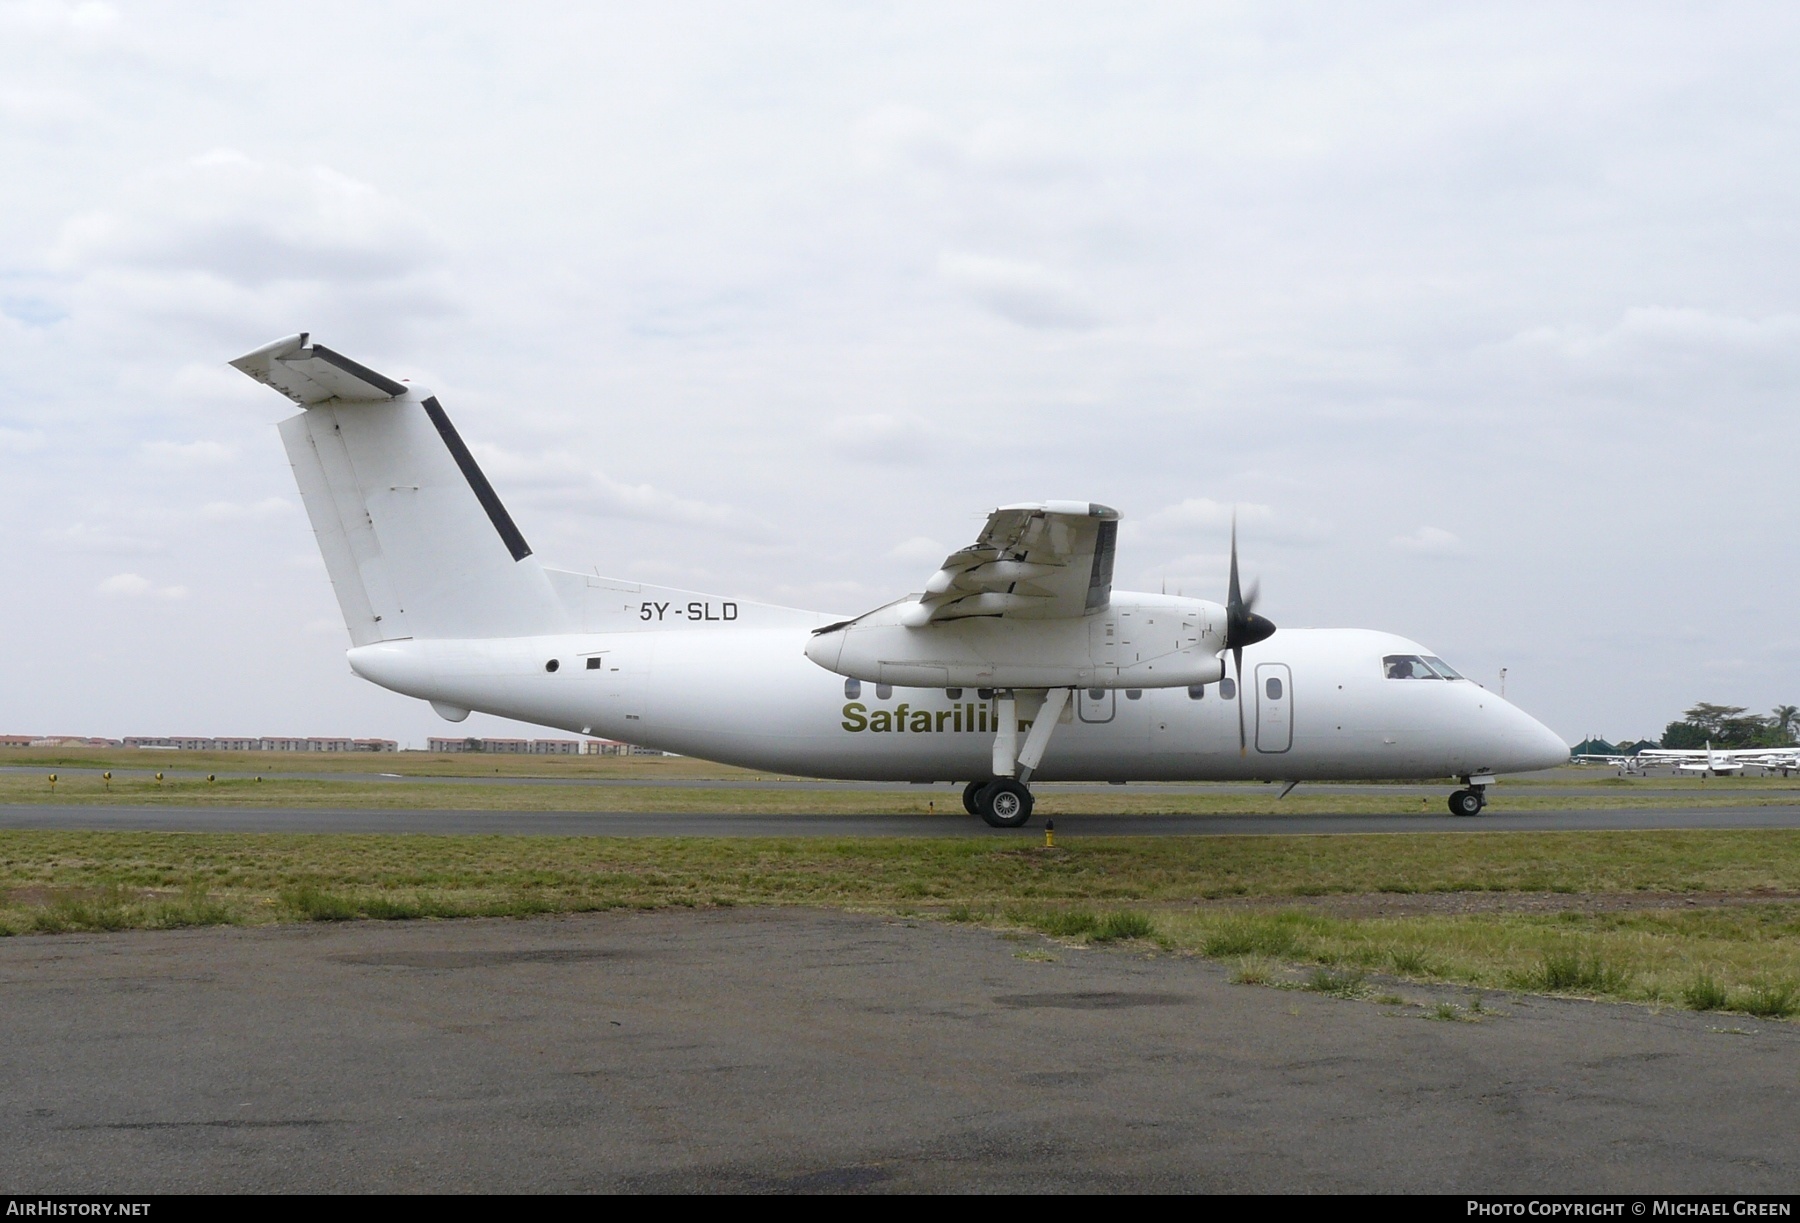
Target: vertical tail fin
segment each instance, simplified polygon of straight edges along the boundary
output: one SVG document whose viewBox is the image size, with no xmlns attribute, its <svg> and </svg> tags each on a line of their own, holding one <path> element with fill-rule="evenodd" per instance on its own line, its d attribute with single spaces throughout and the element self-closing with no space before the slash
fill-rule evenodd
<svg viewBox="0 0 1800 1223">
<path fill-rule="evenodd" d="M 521 636 L 563 631 L 568 617 L 525 540 L 435 397 L 428 391 L 394 381 L 317 344 L 302 332 L 239 358 L 230 364 L 299 403 L 305 410 L 279 425 L 285 446 L 354 645 L 401 638 L 456 638 Z"/>
</svg>

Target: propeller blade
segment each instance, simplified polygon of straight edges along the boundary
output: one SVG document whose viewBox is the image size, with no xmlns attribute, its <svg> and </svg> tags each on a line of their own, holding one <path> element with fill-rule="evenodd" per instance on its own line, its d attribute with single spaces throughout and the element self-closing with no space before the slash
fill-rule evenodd
<svg viewBox="0 0 1800 1223">
<path fill-rule="evenodd" d="M 1234 509 L 1232 521 L 1231 536 L 1229 585 L 1227 607 L 1234 614 L 1242 602 L 1240 591 L 1237 546 L 1236 517 Z"/>
<path fill-rule="evenodd" d="M 1232 527 L 1229 588 L 1226 608 L 1227 614 L 1225 645 L 1241 655 L 1241 649 L 1266 639 L 1276 631 L 1276 625 L 1253 611 L 1260 596 L 1260 582 L 1253 579 L 1246 598 L 1240 579 L 1234 512 Z"/>
<path fill-rule="evenodd" d="M 1247 741 L 1244 717 L 1244 704 L 1246 699 L 1241 680 L 1241 648 L 1233 648 L 1234 680 L 1236 686 L 1236 699 L 1240 740 L 1240 757 L 1247 755 Z"/>
<path fill-rule="evenodd" d="M 1235 510 L 1232 521 L 1229 583 L 1226 610 L 1226 631 L 1225 644 L 1232 652 L 1241 756 L 1247 755 L 1247 732 L 1245 722 L 1244 703 L 1247 698 L 1242 682 L 1242 650 L 1246 646 L 1255 644 L 1275 634 L 1276 625 L 1253 611 L 1260 596 L 1260 581 L 1252 580 L 1246 597 L 1240 581 Z"/>
</svg>

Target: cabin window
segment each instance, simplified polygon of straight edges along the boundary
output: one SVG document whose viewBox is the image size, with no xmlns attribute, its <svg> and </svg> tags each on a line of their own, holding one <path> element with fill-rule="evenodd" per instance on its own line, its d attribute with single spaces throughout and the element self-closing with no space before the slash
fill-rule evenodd
<svg viewBox="0 0 1800 1223">
<path fill-rule="evenodd" d="M 597 657 L 589 657 L 586 661 L 586 669 L 593 670 L 601 669 L 603 661 L 601 658 Z"/>
<path fill-rule="evenodd" d="M 1424 661 L 1435 671 L 1447 680 L 1460 680 L 1465 679 L 1441 659 L 1434 656 L 1424 656 Z"/>
<path fill-rule="evenodd" d="M 946 688 L 946 696 L 953 701 L 958 701 L 962 699 L 963 689 L 959 687 Z"/>
<path fill-rule="evenodd" d="M 1266 680 L 1265 689 L 1269 700 L 1281 700 L 1283 693 L 1283 686 L 1281 680 L 1275 677 L 1271 677 Z"/>
<path fill-rule="evenodd" d="M 977 690 L 978 698 L 983 701 L 988 701 L 993 699 L 996 690 L 989 688 L 981 688 Z"/>
<path fill-rule="evenodd" d="M 1235 680 L 1231 678 L 1224 678 L 1219 681 L 1219 694 L 1221 699 L 1228 700 L 1236 699 L 1237 687 Z"/>
<path fill-rule="evenodd" d="M 1106 694 L 1106 690 L 1102 688 L 1090 688 L 1087 694 L 1090 700 L 1097 702 L 1103 700 Z"/>
<path fill-rule="evenodd" d="M 1129 689 L 1124 692 L 1128 700 L 1137 700 L 1142 698 L 1142 690 L 1138 689 Z"/>
<path fill-rule="evenodd" d="M 845 679 L 844 688 L 845 698 L 853 700 L 861 697 L 861 680 L 853 678 Z"/>
<path fill-rule="evenodd" d="M 1205 693 L 1205 685 L 1194 685 L 1186 689 L 1191 700 L 1200 700 L 1204 699 Z"/>
<path fill-rule="evenodd" d="M 1409 655 L 1392 655 L 1383 657 L 1383 672 L 1387 679 L 1416 679 L 1439 680 L 1439 676 L 1421 657 Z"/>
<path fill-rule="evenodd" d="M 876 695 L 877 699 L 884 700 L 890 699 L 892 695 L 893 689 L 892 684 L 878 683 L 876 689 Z"/>
<path fill-rule="evenodd" d="M 555 659 L 551 659 L 546 662 L 545 667 L 546 672 L 556 672 L 560 665 L 559 660 Z"/>
</svg>

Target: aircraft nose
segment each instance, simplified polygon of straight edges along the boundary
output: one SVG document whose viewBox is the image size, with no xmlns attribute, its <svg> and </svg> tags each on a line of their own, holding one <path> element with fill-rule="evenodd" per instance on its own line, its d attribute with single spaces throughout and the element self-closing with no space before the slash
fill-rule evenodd
<svg viewBox="0 0 1800 1223">
<path fill-rule="evenodd" d="M 1511 711 L 1517 724 L 1514 735 L 1522 759 L 1515 771 L 1533 771 L 1554 768 L 1567 763 L 1570 758 L 1570 749 L 1560 736 L 1543 724 L 1513 706 Z"/>
<path fill-rule="evenodd" d="M 1568 763 L 1571 755 L 1570 749 L 1561 737 L 1547 727 L 1533 719 L 1537 734 L 1536 750 L 1539 754 L 1539 763 L 1534 767 L 1542 769 L 1554 768 Z"/>
</svg>

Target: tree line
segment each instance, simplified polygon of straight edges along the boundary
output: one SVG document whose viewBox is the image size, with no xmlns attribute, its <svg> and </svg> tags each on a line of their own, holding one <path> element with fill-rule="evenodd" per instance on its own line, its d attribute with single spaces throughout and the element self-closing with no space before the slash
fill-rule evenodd
<svg viewBox="0 0 1800 1223">
<path fill-rule="evenodd" d="M 1576 754 L 1635 755 L 1646 748 L 1703 749 L 1709 744 L 1720 749 L 1789 747 L 1796 745 L 1796 732 L 1800 730 L 1800 705 L 1778 705 L 1765 715 L 1753 714 L 1746 707 L 1700 702 L 1687 710 L 1681 720 L 1669 723 L 1659 740 L 1645 739 L 1614 744 L 1599 738 L 1590 738 L 1573 748 Z"/>
</svg>

